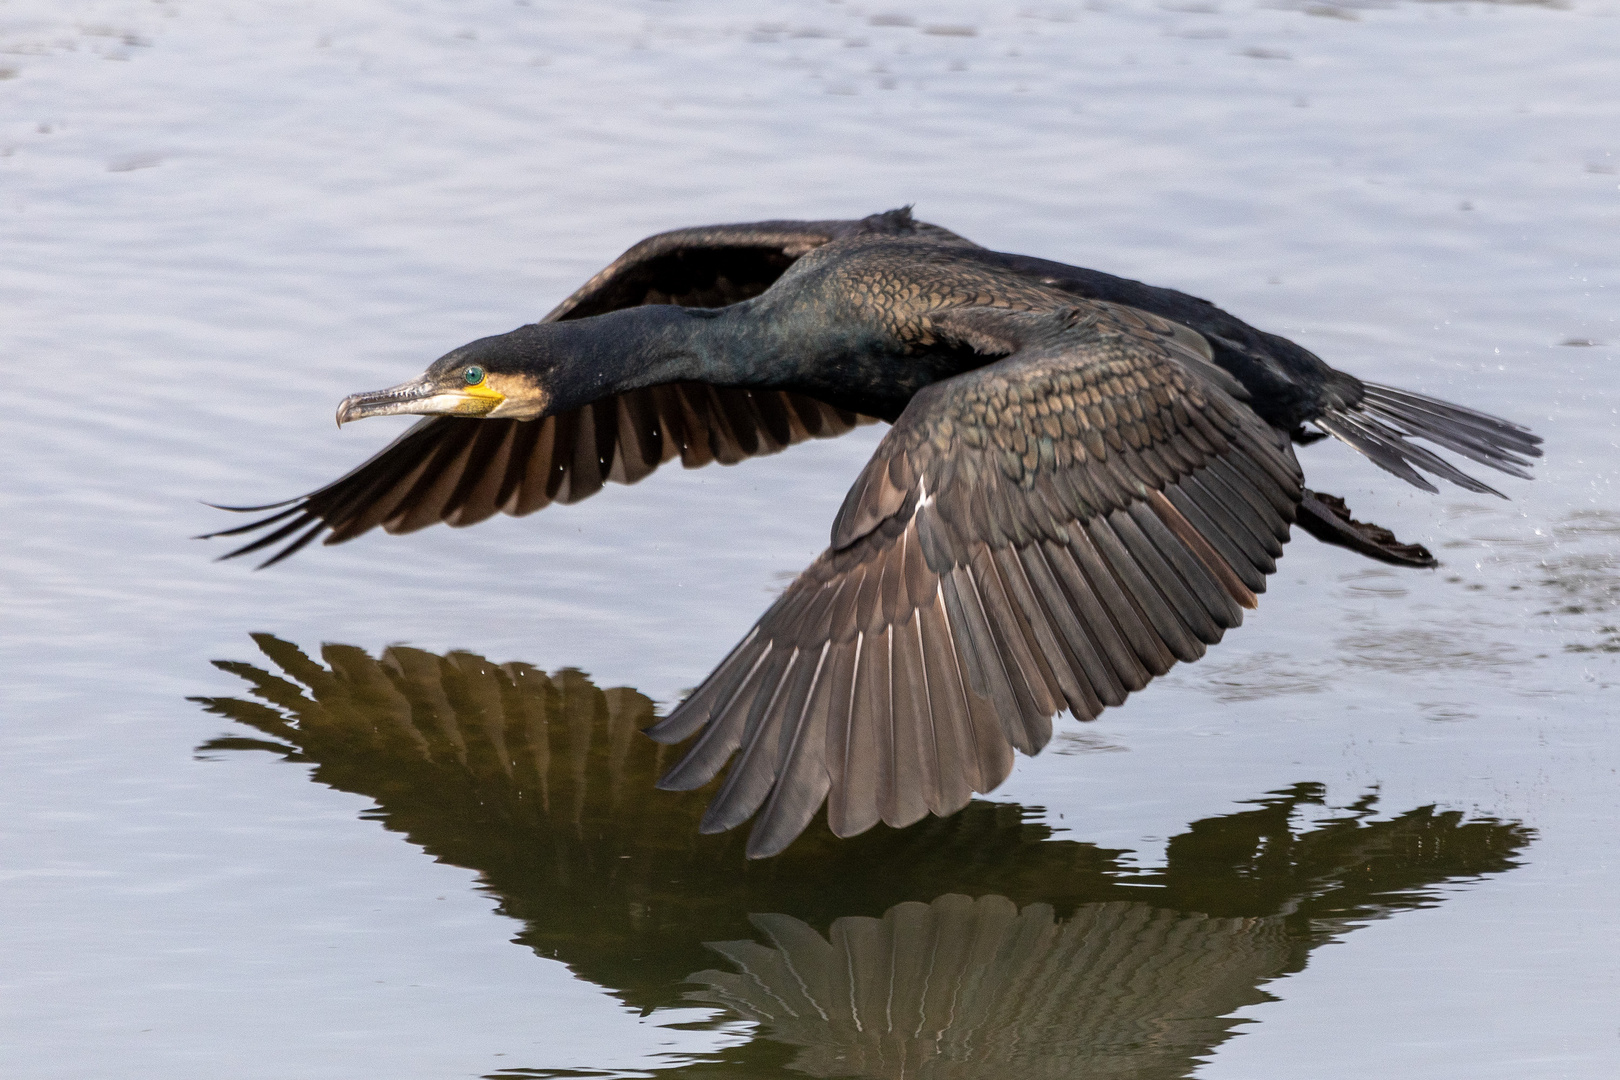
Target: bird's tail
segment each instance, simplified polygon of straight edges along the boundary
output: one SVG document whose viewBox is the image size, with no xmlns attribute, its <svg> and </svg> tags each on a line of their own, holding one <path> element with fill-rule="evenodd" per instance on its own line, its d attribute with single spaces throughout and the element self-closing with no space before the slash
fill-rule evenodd
<svg viewBox="0 0 1620 1080">
<path fill-rule="evenodd" d="M 1438 455 L 1408 439 L 1421 438 L 1513 476 L 1529 479 L 1531 459 L 1542 456 L 1541 438 L 1519 424 L 1420 394 L 1367 382 L 1361 401 L 1354 405 L 1335 408 L 1312 421 L 1317 427 L 1351 446 L 1378 465 L 1425 491 L 1437 492 L 1437 488 L 1419 473 L 1420 469 L 1475 492 L 1506 496 L 1463 472 Z"/>
</svg>

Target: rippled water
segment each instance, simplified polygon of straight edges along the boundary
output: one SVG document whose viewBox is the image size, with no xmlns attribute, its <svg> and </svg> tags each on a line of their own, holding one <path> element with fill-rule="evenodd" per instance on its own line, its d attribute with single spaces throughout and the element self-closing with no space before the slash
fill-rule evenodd
<svg viewBox="0 0 1620 1080">
<path fill-rule="evenodd" d="M 0 396 L 0 589 L 0 1071 L 20 1077 L 714 1075 L 1608 1077 L 1620 1066 L 1616 670 L 1620 639 L 1615 237 L 1620 220 L 1620 8 L 1613 4 L 920 4 L 655 2 L 625 4 L 16 0 L 0 5 Z M 1298 538 L 1257 612 L 1219 647 L 1086 726 L 1063 721 L 1050 748 L 956 818 L 837 842 L 818 828 L 778 860 L 745 864 L 737 837 L 697 837 L 698 800 L 652 792 L 657 749 L 633 731 L 705 672 L 815 551 L 876 430 L 724 470 L 674 471 L 530 518 L 317 549 L 259 575 L 186 538 L 222 524 L 201 501 L 265 501 L 308 490 L 359 460 L 398 431 L 385 420 L 334 431 L 330 412 L 343 393 L 397 382 L 455 344 L 531 320 L 638 237 L 680 224 L 863 214 L 905 203 L 983 244 L 1107 269 L 1200 294 L 1352 371 L 1525 420 L 1549 440 L 1536 482 L 1502 481 L 1512 502 L 1407 488 L 1334 445 L 1300 452 L 1312 485 L 1440 554 L 1438 572 L 1401 572 Z"/>
</svg>

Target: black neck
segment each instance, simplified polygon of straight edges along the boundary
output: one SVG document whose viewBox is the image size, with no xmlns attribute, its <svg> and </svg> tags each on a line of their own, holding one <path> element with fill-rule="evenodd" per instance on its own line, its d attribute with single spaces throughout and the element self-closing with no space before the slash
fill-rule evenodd
<svg viewBox="0 0 1620 1080">
<path fill-rule="evenodd" d="M 847 319 L 830 330 L 812 304 L 775 304 L 763 309 L 757 300 L 718 309 L 685 308 L 671 305 L 644 305 L 580 319 L 530 325 L 491 341 L 510 367 L 531 371 L 552 394 L 551 412 L 565 411 L 628 390 L 686 380 L 718 385 L 794 390 L 843 408 L 893 420 L 920 386 L 984 362 L 983 358 L 913 353 L 883 327 Z"/>
<path fill-rule="evenodd" d="M 568 409 L 627 390 L 685 380 L 701 381 L 719 385 L 765 385 L 786 372 L 772 370 L 770 344 L 753 332 L 751 321 L 730 316 L 730 310 L 684 308 L 670 305 L 645 305 L 581 319 L 529 325 L 494 340 L 507 366 L 530 371 L 552 391 L 558 409 Z"/>
</svg>

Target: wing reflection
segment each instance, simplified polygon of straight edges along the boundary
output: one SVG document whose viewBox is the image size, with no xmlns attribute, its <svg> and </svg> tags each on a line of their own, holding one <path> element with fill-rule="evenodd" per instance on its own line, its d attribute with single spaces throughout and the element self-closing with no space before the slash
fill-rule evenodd
<svg viewBox="0 0 1620 1080">
<path fill-rule="evenodd" d="M 813 1076 L 939 1077 L 1182 1076 L 1226 1035 L 1233 1023 L 1219 1018 L 1266 997 L 1256 986 L 1295 966 L 1300 950 L 1279 916 L 1252 919 L 1183 914 L 1133 902 L 1086 904 L 1062 920 L 1048 904 L 1031 904 L 1020 910 L 1006 897 L 947 894 L 930 903 L 907 902 L 890 909 L 882 918 L 846 917 L 833 922 L 827 940 L 801 921 L 781 914 L 753 917 L 770 946 L 744 941 L 712 944 L 738 971 L 704 971 L 691 977 L 709 988 L 687 997 L 720 1005 L 760 1024 L 771 1039 L 804 1048 L 792 1066 Z"/>
<path fill-rule="evenodd" d="M 313 780 L 376 800 L 373 817 L 443 861 L 476 870 L 504 913 L 525 923 L 519 940 L 642 1011 L 706 1001 L 759 1024 L 759 1038 L 687 1065 L 695 1075 L 713 1068 L 785 1066 L 819 1076 L 1184 1076 L 1231 1031 L 1233 1010 L 1266 998 L 1260 984 L 1303 967 L 1309 950 L 1367 920 L 1438 902 L 1436 884 L 1509 869 L 1532 835 L 1523 825 L 1417 808 L 1375 821 L 1375 795 L 1330 815 L 1320 785 L 1304 784 L 1255 800 L 1251 809 L 1196 822 L 1169 843 L 1164 869 L 1138 872 L 1117 851 L 1054 836 L 1020 805 L 979 801 L 952 817 L 839 841 L 818 823 L 780 857 L 748 862 L 737 832 L 702 837 L 696 829 L 710 792 L 660 793 L 652 783 L 683 748 L 657 745 L 637 732 L 653 720 L 653 702 L 633 689 L 598 689 L 584 674 L 392 646 L 376 658 L 355 647 L 324 645 L 319 663 L 284 640 L 254 636 L 269 665 L 216 662 L 248 683 L 250 697 L 192 699 L 270 738 L 215 738 L 199 751 L 268 750 L 314 766 Z M 734 970 L 711 970 L 717 952 Z"/>
</svg>

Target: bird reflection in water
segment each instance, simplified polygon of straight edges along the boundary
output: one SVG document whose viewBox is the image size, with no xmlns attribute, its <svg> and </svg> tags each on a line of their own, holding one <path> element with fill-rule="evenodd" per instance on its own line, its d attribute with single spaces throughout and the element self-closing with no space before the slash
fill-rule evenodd
<svg viewBox="0 0 1620 1080">
<path fill-rule="evenodd" d="M 1196 822 L 1170 841 L 1162 869 L 1134 869 L 1126 852 L 1057 837 L 1020 805 L 976 801 L 952 817 L 838 840 L 819 822 L 782 856 L 749 862 L 737 833 L 702 836 L 695 827 L 711 792 L 653 793 L 651 783 L 683 750 L 641 737 L 654 703 L 631 688 L 600 690 L 584 674 L 392 646 L 376 658 L 353 646 L 324 645 L 319 663 L 288 642 L 256 634 L 269 665 L 217 661 L 249 684 L 251 697 L 193 699 L 267 737 L 217 737 L 199 751 L 267 750 L 314 766 L 313 780 L 376 800 L 373 817 L 442 861 L 476 870 L 504 913 L 525 923 L 518 940 L 643 1012 L 707 1002 L 757 1025 L 752 1041 L 685 1060 L 672 1074 L 750 1076 L 786 1068 L 814 1076 L 921 1077 L 1185 1077 L 1234 1030 L 1233 1011 L 1269 999 L 1261 984 L 1304 967 L 1310 950 L 1370 920 L 1439 902 L 1437 884 L 1508 870 L 1533 835 L 1523 825 L 1421 807 L 1375 819 L 1375 794 L 1331 815 L 1316 783 L 1258 797 L 1249 809 Z M 500 1076 L 567 1075 L 543 1070 L 505 1070 Z"/>
</svg>

